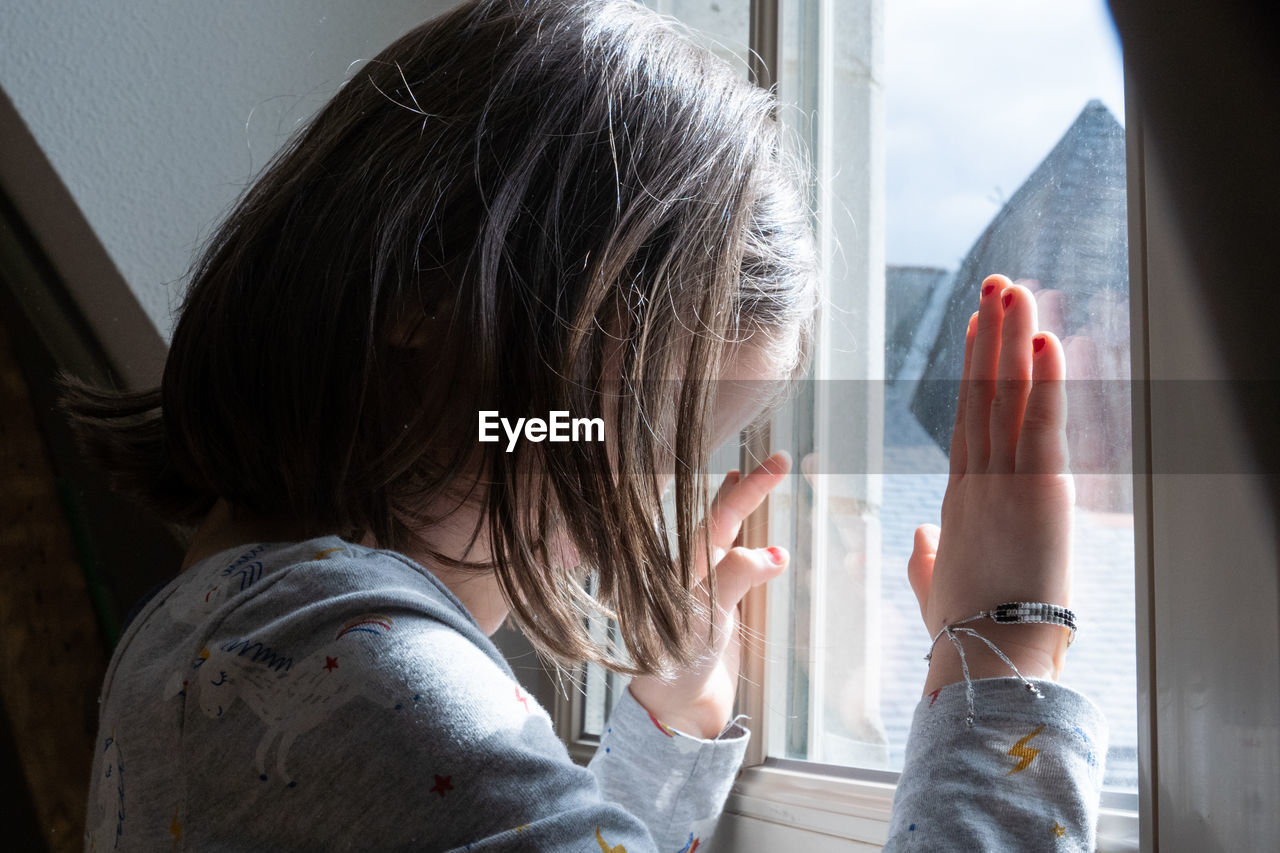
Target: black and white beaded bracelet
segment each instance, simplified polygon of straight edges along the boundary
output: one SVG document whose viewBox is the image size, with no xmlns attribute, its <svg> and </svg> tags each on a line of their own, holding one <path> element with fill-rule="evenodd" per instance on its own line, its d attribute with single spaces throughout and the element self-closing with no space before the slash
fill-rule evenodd
<svg viewBox="0 0 1280 853">
<path fill-rule="evenodd" d="M 982 619 L 987 618 L 998 624 L 1050 624 L 1059 625 L 1069 630 L 1068 647 L 1074 640 L 1077 628 L 1076 614 L 1068 608 L 1042 602 L 1008 602 L 945 626 L 936 633 L 931 640 L 929 653 L 923 658 L 927 661 L 931 660 L 934 646 L 939 638 L 945 635 L 956 649 L 959 656 L 966 689 L 968 712 L 965 723 L 973 727 L 976 716 L 973 688 L 963 647 L 959 639 L 960 634 L 969 635 L 981 641 L 1006 664 L 1023 683 L 1029 692 L 1039 698 L 1043 698 L 1042 692 L 1018 670 L 1016 666 L 995 644 L 972 628 L 965 626 Z"/>
<path fill-rule="evenodd" d="M 1068 646 L 1074 641 L 1077 628 L 1076 615 L 1072 610 L 1056 605 L 1040 602 L 1009 602 L 997 606 L 990 611 L 980 612 L 976 618 L 988 617 L 993 621 L 1000 624 L 1025 624 L 1030 623 L 1055 624 L 1068 628 L 1070 632 Z"/>
</svg>

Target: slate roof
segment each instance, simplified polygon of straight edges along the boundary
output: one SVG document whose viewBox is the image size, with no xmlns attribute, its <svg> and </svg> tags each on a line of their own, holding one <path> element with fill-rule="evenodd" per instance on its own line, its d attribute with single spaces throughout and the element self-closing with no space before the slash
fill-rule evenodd
<svg viewBox="0 0 1280 853">
<path fill-rule="evenodd" d="M 1127 294 L 1128 272 L 1124 129 L 1105 106 L 1098 100 L 1090 101 L 1054 148 L 1013 195 L 974 244 L 957 272 L 940 326 L 910 409 L 940 448 L 948 448 L 963 350 L 964 330 L 971 312 L 977 309 L 979 285 L 985 276 L 999 271 L 1013 279 L 1028 279 L 1061 292 L 1061 326 L 1053 329 L 1061 339 L 1081 331 L 1097 294 Z"/>
</svg>

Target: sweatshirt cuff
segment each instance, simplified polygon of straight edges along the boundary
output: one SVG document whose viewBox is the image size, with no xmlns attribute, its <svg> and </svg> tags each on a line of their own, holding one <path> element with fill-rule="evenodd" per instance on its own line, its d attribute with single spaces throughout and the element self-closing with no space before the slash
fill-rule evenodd
<svg viewBox="0 0 1280 853">
<path fill-rule="evenodd" d="M 1100 748 L 1101 754 L 1093 755 L 1099 767 L 1104 759 L 1109 732 L 1105 716 L 1096 704 L 1083 694 L 1052 680 L 1031 680 L 1043 696 L 1038 699 L 1017 677 L 977 679 L 973 681 L 975 723 L 997 725 L 1041 724 L 1079 734 L 1084 741 Z M 967 728 L 965 720 L 969 710 L 964 683 L 958 681 L 924 696 L 916 707 L 912 723 L 912 733 L 948 739 L 952 727 Z M 1099 751 L 1085 749 L 1086 755 Z"/>
<path fill-rule="evenodd" d="M 618 729 L 646 744 L 646 748 L 666 754 L 681 756 L 696 755 L 703 760 L 736 760 L 740 764 L 745 752 L 750 733 L 743 723 L 748 719 L 744 714 L 731 719 L 715 738 L 703 738 L 686 733 L 667 725 L 641 705 L 627 687 L 612 712 L 607 729 Z"/>
<path fill-rule="evenodd" d="M 737 717 L 716 738 L 706 739 L 684 734 L 662 723 L 635 700 L 628 689 L 623 692 L 609 719 L 590 767 L 597 775 L 606 796 L 627 806 L 649 826 L 660 849 L 677 850 L 691 838 L 707 843 L 744 758 L 750 734 Z"/>
<path fill-rule="evenodd" d="M 1043 698 L 1038 698 L 1016 677 L 973 680 L 973 725 L 968 725 L 969 704 L 964 683 L 952 684 L 924 696 L 915 711 L 893 809 L 887 851 L 923 848 L 940 851 L 985 849 L 1093 851 L 1099 798 L 1103 778 L 1108 735 L 1104 714 L 1086 696 L 1052 681 L 1034 681 Z"/>
</svg>

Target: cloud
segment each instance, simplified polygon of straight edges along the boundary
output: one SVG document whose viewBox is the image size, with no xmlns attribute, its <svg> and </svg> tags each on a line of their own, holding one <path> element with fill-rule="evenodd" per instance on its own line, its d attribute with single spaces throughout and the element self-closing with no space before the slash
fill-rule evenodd
<svg viewBox="0 0 1280 853">
<path fill-rule="evenodd" d="M 885 53 L 887 257 L 890 263 L 936 265 L 954 269 L 995 213 L 1040 162 L 1091 98 L 1101 99 L 1123 123 L 1123 79 L 1118 43 L 1107 11 L 1100 0 L 1077 0 L 1069 3 L 1046 0 L 967 0 L 963 4 L 930 0 L 891 0 L 885 3 Z"/>
</svg>

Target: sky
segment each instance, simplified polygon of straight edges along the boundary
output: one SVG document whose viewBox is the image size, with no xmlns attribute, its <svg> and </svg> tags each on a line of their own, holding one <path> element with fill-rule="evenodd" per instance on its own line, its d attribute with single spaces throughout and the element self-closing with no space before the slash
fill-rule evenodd
<svg viewBox="0 0 1280 853">
<path fill-rule="evenodd" d="M 1123 124 L 1123 82 L 1119 46 L 1104 2 L 1094 0 L 885 0 L 886 210 L 886 258 L 890 264 L 929 265 L 955 270 L 987 224 L 1058 140 L 1090 99 L 1099 98 Z"/>
</svg>

